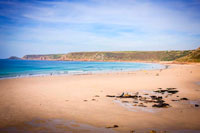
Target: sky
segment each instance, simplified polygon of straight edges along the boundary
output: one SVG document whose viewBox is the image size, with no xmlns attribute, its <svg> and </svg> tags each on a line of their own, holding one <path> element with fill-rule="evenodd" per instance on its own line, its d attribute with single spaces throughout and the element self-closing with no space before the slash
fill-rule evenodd
<svg viewBox="0 0 200 133">
<path fill-rule="evenodd" d="M 17 56 L 21 57 L 27 54 L 53 54 L 84 51 L 136 51 L 140 50 L 144 51 L 167 50 L 186 50 L 200 48 L 200 0 L 0 0 L 0 58 L 7 58 L 10 56 Z"/>
</svg>

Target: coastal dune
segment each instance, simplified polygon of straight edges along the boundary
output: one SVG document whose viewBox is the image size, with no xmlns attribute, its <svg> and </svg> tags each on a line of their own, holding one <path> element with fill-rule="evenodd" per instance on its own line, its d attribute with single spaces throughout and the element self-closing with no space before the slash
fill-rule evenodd
<svg viewBox="0 0 200 133">
<path fill-rule="evenodd" d="M 0 80 L 0 129 L 9 129 L 9 127 L 17 127 L 23 130 L 27 125 L 25 123 L 37 119 L 45 120 L 54 119 L 59 119 L 73 121 L 77 123 L 76 127 L 79 127 L 81 123 L 93 126 L 99 128 L 105 128 L 105 132 L 118 131 L 122 132 L 139 131 L 143 132 L 152 130 L 159 131 L 186 131 L 191 132 L 200 130 L 200 107 L 196 106 L 200 104 L 200 66 L 197 64 L 186 64 L 182 65 L 178 64 L 170 64 L 169 69 L 156 70 L 123 72 L 75 75 L 50 76 L 38 77 L 32 77 Z M 108 97 L 105 95 L 110 95 L 119 96 L 123 93 L 149 93 L 149 95 L 158 88 L 176 88 L 179 92 L 165 99 L 170 105 L 170 107 L 164 108 L 154 108 L 150 106 L 144 107 L 130 108 L 121 102 L 122 100 L 115 97 Z M 74 129 L 70 129 L 66 128 L 70 131 L 80 132 L 86 130 Z M 31 128 L 34 131 L 44 130 Z M 182 98 L 186 98 L 190 100 L 178 100 Z M 178 101 L 171 101 L 175 99 Z M 112 128 L 114 124 L 116 127 Z M 90 130 L 87 128 L 86 132 Z"/>
</svg>

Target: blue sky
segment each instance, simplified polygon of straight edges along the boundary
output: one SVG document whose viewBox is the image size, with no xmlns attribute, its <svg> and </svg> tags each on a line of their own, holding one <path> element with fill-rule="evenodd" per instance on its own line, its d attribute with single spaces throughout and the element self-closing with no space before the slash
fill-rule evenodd
<svg viewBox="0 0 200 133">
<path fill-rule="evenodd" d="M 200 0 L 32 0 L 0 0 L 0 58 L 6 58 L 13 55 L 21 57 L 27 54 L 40 54 L 63 53 L 78 51 L 108 51 L 155 50 L 175 50 L 194 49 L 200 46 Z"/>
</svg>

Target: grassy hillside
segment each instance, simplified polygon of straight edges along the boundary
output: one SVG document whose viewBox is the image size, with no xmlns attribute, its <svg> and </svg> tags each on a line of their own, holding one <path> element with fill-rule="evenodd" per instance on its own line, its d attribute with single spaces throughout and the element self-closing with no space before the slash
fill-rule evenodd
<svg viewBox="0 0 200 133">
<path fill-rule="evenodd" d="M 182 62 L 200 62 L 200 46 L 198 49 L 194 50 L 189 54 L 185 56 L 178 59 L 177 60 L 177 61 Z"/>
<path fill-rule="evenodd" d="M 63 56 L 62 55 L 62 60 L 88 60 L 105 61 L 171 61 L 187 55 L 191 53 L 191 51 L 122 51 L 118 52 L 119 51 L 115 52 L 75 52 L 67 54 Z"/>
<path fill-rule="evenodd" d="M 200 62 L 200 48 L 199 48 L 195 50 L 175 51 L 123 51 L 103 52 L 74 52 L 66 54 L 59 54 L 39 55 L 27 55 L 23 57 L 23 59 L 34 60 L 70 60 L 89 61 L 170 61 L 189 62 Z"/>
<path fill-rule="evenodd" d="M 21 59 L 32 60 L 58 60 L 64 55 L 62 54 L 49 54 L 47 55 L 26 55 Z"/>
</svg>

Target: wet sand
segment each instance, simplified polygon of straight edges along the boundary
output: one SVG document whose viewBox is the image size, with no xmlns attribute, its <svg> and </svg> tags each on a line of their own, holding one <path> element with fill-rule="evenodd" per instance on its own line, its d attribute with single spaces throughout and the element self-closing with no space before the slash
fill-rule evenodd
<svg viewBox="0 0 200 133">
<path fill-rule="evenodd" d="M 66 125 L 59 126 L 55 124 L 58 129 L 63 128 L 68 131 L 77 132 L 87 132 L 96 130 L 98 132 L 112 132 L 110 131 L 127 132 L 134 131 L 139 132 L 143 132 L 152 130 L 161 131 L 180 132 L 184 131 L 189 132 L 200 132 L 200 108 L 194 105 L 200 105 L 200 85 L 198 84 L 200 81 L 200 65 L 196 64 L 184 64 L 180 65 L 171 63 L 169 69 L 144 71 L 122 72 L 97 74 L 79 75 L 54 76 L 36 77 L 0 80 L 0 131 L 14 127 L 20 128 L 24 131 L 27 123 L 36 119 L 43 120 L 75 121 L 75 127 L 81 127 L 81 125 L 87 125 L 88 129 L 82 128 L 73 128 Z M 106 97 L 106 95 L 113 95 L 118 96 L 124 93 L 134 93 L 138 92 L 141 94 L 155 95 L 153 91 L 157 90 L 157 88 L 176 88 L 179 92 L 164 99 L 171 106 L 164 108 L 153 108 L 151 104 L 145 104 L 147 107 L 134 106 L 133 99 L 123 99 L 112 97 Z M 32 131 L 36 132 L 45 130 L 50 132 L 49 129 L 42 129 L 42 123 L 40 128 L 36 127 L 38 129 L 28 128 Z M 108 127 L 112 127 L 115 125 L 119 126 L 115 128 L 105 128 Z M 186 98 L 190 100 L 179 100 L 182 98 Z M 129 102 L 123 102 L 123 100 L 127 101 Z"/>
</svg>

